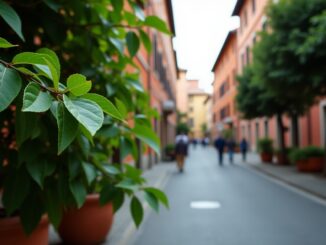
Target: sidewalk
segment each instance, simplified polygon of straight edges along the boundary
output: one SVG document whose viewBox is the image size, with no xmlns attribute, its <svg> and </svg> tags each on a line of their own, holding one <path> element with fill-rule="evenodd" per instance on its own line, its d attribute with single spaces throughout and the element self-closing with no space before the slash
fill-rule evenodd
<svg viewBox="0 0 326 245">
<path fill-rule="evenodd" d="M 138 231 L 133 222 L 131 216 L 129 206 L 129 199 L 124 204 L 118 211 L 115 215 L 113 225 L 109 234 L 106 241 L 101 245 L 127 245 L 131 243 L 136 236 Z M 155 165 L 152 169 L 144 171 L 144 176 L 147 180 L 147 185 L 155 187 L 161 189 L 163 189 L 169 178 L 172 173 L 176 171 L 176 166 L 174 162 L 166 162 Z M 50 229 L 50 235 L 49 237 L 51 245 L 57 245 L 62 244 L 59 237 L 52 226 Z M 144 208 L 144 217 L 143 222 L 151 212 L 151 210 L 147 204 L 142 200 Z M 138 197 L 142 198 L 141 196 Z"/>
<path fill-rule="evenodd" d="M 301 173 L 297 171 L 296 166 L 285 166 L 274 164 L 270 164 L 262 163 L 258 154 L 250 153 L 247 157 L 247 163 L 240 163 L 251 167 L 263 173 L 279 180 L 289 185 L 299 189 L 307 192 L 323 199 L 326 200 L 326 178 L 320 174 L 306 173 Z M 238 160 L 237 163 L 242 162 L 239 160 L 241 156 L 237 156 L 236 160 Z"/>
</svg>

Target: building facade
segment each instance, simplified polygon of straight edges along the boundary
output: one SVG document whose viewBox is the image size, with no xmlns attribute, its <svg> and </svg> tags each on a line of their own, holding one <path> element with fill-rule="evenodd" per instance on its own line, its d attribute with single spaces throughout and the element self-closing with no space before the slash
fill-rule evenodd
<svg viewBox="0 0 326 245">
<path fill-rule="evenodd" d="M 230 32 L 226 40 L 214 66 L 213 70 L 215 77 L 213 84 L 213 122 L 214 126 L 211 133 L 216 134 L 218 126 L 221 128 L 227 126 L 227 122 L 218 115 L 225 104 L 230 104 L 235 99 L 236 93 L 236 81 L 235 84 L 235 94 L 220 96 L 220 89 L 226 76 L 231 76 L 232 71 L 236 65 L 236 73 L 241 74 L 245 66 L 251 62 L 252 58 L 252 48 L 258 40 L 257 33 L 267 27 L 266 7 L 270 0 L 238 0 L 232 14 L 234 16 L 239 16 L 240 20 L 240 27 L 234 32 Z M 241 114 L 236 112 L 236 107 L 233 114 L 232 109 L 229 113 L 235 122 L 233 127 L 238 141 L 242 138 L 246 138 L 248 141 L 252 150 L 256 149 L 257 139 L 264 137 L 268 137 L 273 139 L 275 148 L 280 146 L 280 141 L 279 130 L 277 124 L 276 117 L 268 118 L 258 118 L 250 121 L 241 119 Z M 315 105 L 303 116 L 299 120 L 299 146 L 315 145 L 320 146 L 326 144 L 326 132 L 325 128 L 326 120 L 326 100 L 321 100 Z M 294 142 L 294 138 L 291 120 L 284 115 L 283 122 L 286 129 L 285 138 L 285 142 L 287 146 L 292 146 Z M 232 56 L 228 50 L 236 43 L 236 55 Z"/>
<path fill-rule="evenodd" d="M 146 15 L 156 15 L 165 21 L 173 35 L 171 36 L 161 33 L 149 27 L 146 31 L 152 41 L 152 52 L 148 53 L 144 46 L 140 47 L 140 51 L 135 58 L 135 62 L 140 68 L 140 73 L 144 88 L 148 91 L 150 98 L 150 104 L 152 108 L 158 110 L 159 118 L 153 120 L 153 128 L 160 139 L 162 152 L 166 145 L 174 142 L 176 122 L 176 112 L 175 108 L 176 102 L 176 94 L 177 66 L 176 57 L 172 42 L 175 32 L 172 5 L 170 0 L 149 0 L 144 7 L 144 11 Z M 160 160 L 160 156 L 154 153 L 151 149 L 147 149 L 146 154 L 144 154 L 139 161 L 138 165 L 143 168 L 146 168 L 151 166 Z"/>
<path fill-rule="evenodd" d="M 213 89 L 212 102 L 213 106 L 212 117 L 212 137 L 215 138 L 220 134 L 222 130 L 227 129 L 231 129 L 236 139 L 238 135 L 239 119 L 237 114 L 235 97 L 236 95 L 236 85 L 237 63 L 237 33 L 234 31 L 228 33 L 228 35 L 224 43 L 212 70 L 214 74 Z"/>
</svg>

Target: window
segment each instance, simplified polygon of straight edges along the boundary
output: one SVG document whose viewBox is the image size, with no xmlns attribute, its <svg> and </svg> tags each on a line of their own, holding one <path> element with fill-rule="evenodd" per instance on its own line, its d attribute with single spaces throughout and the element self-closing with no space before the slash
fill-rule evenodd
<svg viewBox="0 0 326 245">
<path fill-rule="evenodd" d="M 265 137 L 268 137 L 269 135 L 269 124 L 268 120 L 265 120 L 264 123 L 264 131 Z"/>
<path fill-rule="evenodd" d="M 246 64 L 248 65 L 250 62 L 250 49 L 248 45 L 246 48 Z"/>
<path fill-rule="evenodd" d="M 246 27 L 248 23 L 248 19 L 247 12 L 245 9 L 244 14 L 244 27 Z"/>
<path fill-rule="evenodd" d="M 265 32 L 267 28 L 267 21 L 264 21 L 262 27 L 262 28 Z"/>
<path fill-rule="evenodd" d="M 190 127 L 194 127 L 194 119 L 193 118 L 189 118 L 188 123 Z"/>
<path fill-rule="evenodd" d="M 237 80 L 236 77 L 237 76 L 236 69 L 233 69 L 233 82 L 235 85 L 237 81 L 235 80 Z"/>
<path fill-rule="evenodd" d="M 258 123 L 257 121 L 255 127 L 256 125 L 256 130 L 255 128 L 256 132 L 256 142 L 260 137 L 259 125 L 259 121 Z"/>
<path fill-rule="evenodd" d="M 254 35 L 253 40 L 253 45 L 255 45 L 257 41 L 257 37 L 258 36 Z"/>
<path fill-rule="evenodd" d="M 252 12 L 255 13 L 256 7 L 256 1 L 254 0 L 252 0 Z"/>
<path fill-rule="evenodd" d="M 244 69 L 245 65 L 245 55 L 244 52 L 241 56 L 241 63 L 242 71 Z"/>
<path fill-rule="evenodd" d="M 223 97 L 226 92 L 230 89 L 229 78 L 226 78 L 228 79 L 224 82 L 223 83 L 220 87 L 219 93 L 220 97 Z"/>
</svg>

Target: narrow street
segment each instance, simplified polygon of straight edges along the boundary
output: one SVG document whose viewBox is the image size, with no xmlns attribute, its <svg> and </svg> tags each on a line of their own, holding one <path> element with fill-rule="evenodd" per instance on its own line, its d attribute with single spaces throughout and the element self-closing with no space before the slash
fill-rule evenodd
<svg viewBox="0 0 326 245">
<path fill-rule="evenodd" d="M 135 245 L 218 245 L 293 245 L 319 245 L 326 244 L 325 228 L 326 224 L 326 207 L 320 204 L 269 180 L 269 179 L 241 165 L 239 156 L 236 157 L 235 165 L 230 165 L 225 155 L 225 163 L 223 167 L 218 166 L 216 151 L 212 148 L 203 149 L 200 145 L 194 150 L 191 146 L 191 151 L 186 163 L 185 173 L 180 173 L 175 170 L 166 186 L 165 191 L 169 197 L 171 209 L 167 211 L 161 208 L 160 214 L 152 213 L 141 227 Z M 197 201 L 208 201 L 217 202 L 217 209 L 197 209 L 191 208 L 191 203 Z"/>
</svg>

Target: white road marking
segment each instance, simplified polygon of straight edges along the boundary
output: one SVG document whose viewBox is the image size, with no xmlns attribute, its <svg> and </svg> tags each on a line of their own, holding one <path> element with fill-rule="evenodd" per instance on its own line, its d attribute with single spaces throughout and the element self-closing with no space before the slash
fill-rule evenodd
<svg viewBox="0 0 326 245">
<path fill-rule="evenodd" d="M 217 209 L 221 207 L 221 204 L 219 202 L 213 201 L 194 201 L 190 203 L 190 207 L 194 209 Z"/>
</svg>

